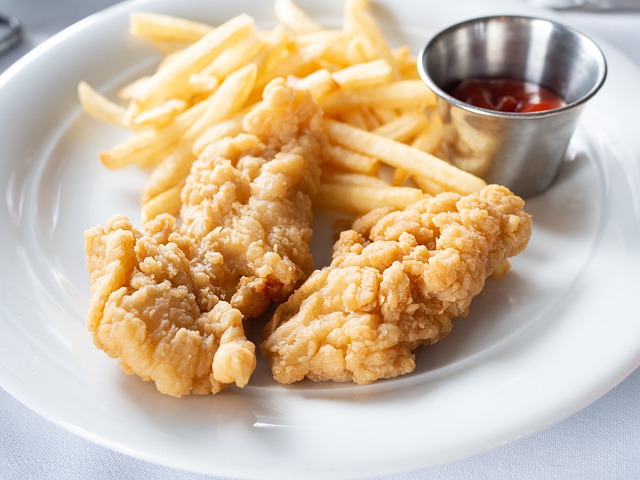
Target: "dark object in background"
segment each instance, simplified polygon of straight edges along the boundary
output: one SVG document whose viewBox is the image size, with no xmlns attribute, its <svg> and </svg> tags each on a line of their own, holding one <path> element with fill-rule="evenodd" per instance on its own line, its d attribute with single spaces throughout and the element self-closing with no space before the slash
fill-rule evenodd
<svg viewBox="0 0 640 480">
<path fill-rule="evenodd" d="M 21 24 L 18 18 L 9 16 L 4 16 L 0 15 L 0 54 L 10 49 L 17 44 L 21 36 Z"/>
</svg>

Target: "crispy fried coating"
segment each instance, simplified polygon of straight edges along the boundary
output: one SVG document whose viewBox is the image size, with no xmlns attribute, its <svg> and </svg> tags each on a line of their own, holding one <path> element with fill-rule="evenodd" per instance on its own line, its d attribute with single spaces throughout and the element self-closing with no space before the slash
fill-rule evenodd
<svg viewBox="0 0 640 480">
<path fill-rule="evenodd" d="M 98 226 L 87 231 L 85 236 L 88 266 L 91 278 L 91 302 L 88 314 L 88 328 L 93 332 L 95 344 L 112 357 L 119 358 L 124 370 L 155 382 L 159 391 L 177 397 L 191 392 L 199 394 L 216 393 L 229 383 L 245 386 L 255 367 L 255 346 L 245 338 L 242 314 L 228 303 L 211 294 L 208 298 L 198 298 L 195 293 L 196 274 L 191 266 L 196 250 L 193 240 L 177 232 L 174 216 L 162 215 L 144 225 L 142 231 L 136 230 L 124 216 L 115 216 L 104 227 Z M 208 305 L 204 310 L 200 305 Z"/>
<path fill-rule="evenodd" d="M 307 378 L 316 381 L 352 381 L 361 385 L 411 372 L 416 367 L 413 351 L 418 345 L 438 342 L 451 331 L 453 318 L 466 316 L 473 298 L 483 289 L 487 277 L 498 270 L 507 258 L 522 251 L 527 244 L 531 230 L 531 217 L 523 211 L 524 202 L 504 187 L 488 186 L 478 193 L 466 196 L 448 193 L 424 199 L 401 211 L 375 210 L 354 223 L 353 228 L 342 233 L 335 246 L 331 265 L 315 272 L 286 302 L 279 306 L 265 330 L 265 339 L 261 345 L 262 352 L 269 360 L 274 378 L 281 383 L 288 384 Z"/>
<path fill-rule="evenodd" d="M 247 115 L 243 121 L 246 134 L 216 142 L 208 147 L 194 164 L 182 193 L 183 206 L 181 212 L 184 234 L 196 239 L 200 252 L 199 263 L 205 271 L 214 272 L 207 257 L 216 252 L 216 261 L 223 261 L 231 275 L 212 280 L 208 285 L 225 290 L 216 292 L 249 318 L 261 316 L 272 301 L 282 302 L 313 272 L 313 260 L 309 246 L 311 239 L 312 199 L 319 185 L 322 137 L 319 121 L 322 112 L 306 93 L 286 86 L 280 78 L 266 86 L 264 103 Z"/>
<path fill-rule="evenodd" d="M 91 297 L 87 323 L 97 346 L 113 357 L 119 358 L 124 370 L 156 383 L 159 391 L 174 396 L 215 393 L 229 384 L 245 386 L 255 367 L 255 347 L 245 336 L 243 320 L 262 315 L 272 301 L 283 301 L 313 272 L 313 262 L 309 247 L 311 236 L 311 199 L 319 185 L 322 137 L 319 121 L 321 112 L 308 93 L 295 90 L 277 79 L 265 88 L 264 101 L 243 119 L 245 133 L 211 144 L 194 163 L 182 193 L 181 225 L 172 215 L 160 215 L 137 230 L 122 216 L 114 216 L 105 227 L 97 226 L 85 232 L 85 245 L 91 284 Z"/>
</svg>

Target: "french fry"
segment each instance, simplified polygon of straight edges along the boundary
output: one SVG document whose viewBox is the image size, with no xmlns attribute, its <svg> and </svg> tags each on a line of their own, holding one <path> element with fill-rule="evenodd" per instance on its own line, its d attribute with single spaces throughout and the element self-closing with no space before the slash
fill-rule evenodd
<svg viewBox="0 0 640 480">
<path fill-rule="evenodd" d="M 402 80 L 379 86 L 356 89 L 341 89 L 325 96 L 320 102 L 321 107 L 329 114 L 364 106 L 407 109 L 405 108 L 435 107 L 435 94 L 420 80 Z"/>
<path fill-rule="evenodd" d="M 144 130 L 132 137 L 99 154 L 100 160 L 107 168 L 118 169 L 130 165 L 150 165 L 155 163 L 175 145 L 193 122 L 203 114 L 206 107 L 205 103 L 201 102 L 179 115 L 169 124 L 159 129 Z"/>
<path fill-rule="evenodd" d="M 390 122 L 383 125 L 371 131 L 374 133 L 400 142 L 404 142 L 415 137 L 418 133 L 426 128 L 428 124 L 427 120 L 422 110 L 415 110 L 400 116 Z"/>
<path fill-rule="evenodd" d="M 392 53 L 398 67 L 399 74 L 401 79 L 408 80 L 421 79 L 416 65 L 416 59 L 412 56 L 408 46 L 404 45 L 394 50 Z"/>
<path fill-rule="evenodd" d="M 304 70 L 313 62 L 319 58 L 325 51 L 331 47 L 331 41 L 325 41 L 307 45 L 302 47 L 295 51 L 270 62 L 270 64 L 260 77 L 256 84 L 256 88 L 259 94 L 269 82 L 274 79 L 280 77 L 286 78 L 289 75 L 296 75 L 309 73 Z"/>
<path fill-rule="evenodd" d="M 325 206 L 361 213 L 377 206 L 391 205 L 399 209 L 427 194 L 450 190 L 465 193 L 476 191 L 485 184 L 482 180 L 453 166 L 434 156 L 445 133 L 441 120 L 434 111 L 435 95 L 418 77 L 414 59 L 406 46 L 391 49 L 370 11 L 367 0 L 346 0 L 343 29 L 324 29 L 291 0 L 275 0 L 275 12 L 281 24 L 271 30 L 258 31 L 252 17 L 242 14 L 216 27 L 202 23 L 155 13 L 136 12 L 129 17 L 132 35 L 147 38 L 168 52 L 152 76 L 140 78 L 121 89 L 119 97 L 128 102 L 127 108 L 109 100 L 84 83 L 78 84 L 78 95 L 86 112 L 99 119 L 137 132 L 134 136 L 100 153 L 100 159 L 109 169 L 134 164 L 144 167 L 155 166 L 143 190 L 143 219 L 147 220 L 162 212 L 178 213 L 180 206 L 180 190 L 195 159 L 212 142 L 241 133 L 243 117 L 262 97 L 264 86 L 279 76 L 298 88 L 308 91 L 325 112 L 324 126 L 329 140 L 324 146 L 325 169 L 318 201 Z M 394 168 L 391 183 L 378 177 L 381 162 Z M 418 188 L 399 187 L 410 178 Z"/>
<path fill-rule="evenodd" d="M 175 216 L 179 214 L 182 205 L 181 198 L 181 192 L 183 187 L 183 183 L 180 183 L 157 196 L 142 205 L 141 212 L 142 222 L 145 223 L 160 214 L 164 213 L 168 213 Z"/>
<path fill-rule="evenodd" d="M 421 175 L 415 175 L 411 177 L 413 181 L 424 193 L 431 195 L 436 195 L 445 192 L 446 188 L 439 184 L 433 181 L 429 178 Z"/>
<path fill-rule="evenodd" d="M 121 100 L 126 101 L 131 101 L 132 99 L 146 88 L 146 84 L 149 80 L 150 77 L 144 76 L 136 79 L 120 88 L 118 92 L 118 96 Z"/>
<path fill-rule="evenodd" d="M 188 142 L 193 142 L 208 128 L 214 124 L 232 116 L 243 108 L 254 86 L 257 73 L 257 67 L 253 64 L 249 64 L 227 77 L 207 102 L 207 107 L 203 115 L 185 132 L 185 137 Z"/>
<path fill-rule="evenodd" d="M 209 64 L 226 48 L 251 34 L 255 34 L 255 23 L 254 19 L 245 14 L 241 14 L 216 28 L 203 37 L 198 41 L 179 53 L 170 63 L 150 77 L 144 88 L 133 99 L 136 107 L 139 111 L 151 108 L 170 98 L 179 98 L 179 93 L 187 83 L 190 76 L 200 71 Z"/>
<path fill-rule="evenodd" d="M 398 118 L 399 114 L 397 111 L 390 108 L 380 107 L 373 107 L 372 110 L 373 114 L 380 120 L 381 124 L 385 124 L 390 122 Z"/>
<path fill-rule="evenodd" d="M 329 119 L 324 119 L 323 124 L 330 141 L 342 146 L 348 147 L 360 153 L 375 157 L 391 166 L 404 169 L 414 175 L 424 176 L 455 192 L 466 194 L 477 192 L 487 184 L 482 179 L 459 169 L 436 157 L 423 151 L 417 150 L 405 144 L 356 128 L 344 123 Z"/>
<path fill-rule="evenodd" d="M 183 141 L 178 144 L 176 148 L 160 162 L 147 179 L 142 194 L 142 201 L 143 205 L 148 203 L 158 196 L 182 182 L 187 176 L 195 158 L 192 153 L 191 149 L 191 145 Z"/>
<path fill-rule="evenodd" d="M 392 176 L 391 183 L 394 186 L 399 186 L 406 182 L 410 177 L 411 179 L 411 174 L 407 171 L 401 168 L 395 168 Z"/>
<path fill-rule="evenodd" d="M 370 128 L 369 124 L 366 119 L 363 111 L 359 109 L 353 109 L 342 112 L 340 115 L 340 119 L 346 123 L 357 128 L 365 130 L 369 130 Z"/>
<path fill-rule="evenodd" d="M 321 181 L 325 183 L 334 184 L 356 185 L 360 185 L 381 188 L 387 188 L 391 186 L 388 182 L 376 176 L 359 173 L 342 172 L 331 169 L 325 169 L 322 173 Z"/>
<path fill-rule="evenodd" d="M 78 97 L 85 112 L 98 120 L 121 127 L 127 125 L 124 120 L 126 109 L 122 106 L 111 101 L 97 92 L 87 82 L 80 82 L 77 87 Z"/>
<path fill-rule="evenodd" d="M 250 63 L 258 54 L 264 48 L 265 44 L 258 37 L 257 32 L 250 34 L 233 45 L 223 51 L 216 57 L 212 63 L 203 69 L 201 73 L 222 80 L 235 71 Z"/>
<path fill-rule="evenodd" d="M 390 186 L 383 189 L 379 186 L 344 184 L 321 184 L 315 197 L 316 204 L 326 209 L 338 210 L 362 214 L 379 207 L 391 207 L 402 209 L 424 198 L 423 192 L 417 188 L 405 187 L 396 187 Z"/>
<path fill-rule="evenodd" d="M 193 143 L 192 152 L 195 157 L 199 156 L 209 144 L 226 137 L 231 136 L 235 136 L 243 131 L 242 122 L 243 115 L 240 115 L 218 123 L 210 127 L 201 134 Z"/>
<path fill-rule="evenodd" d="M 349 37 L 344 37 L 344 39 L 334 44 L 322 54 L 318 60 L 318 63 L 322 65 L 331 67 L 331 69 L 338 69 L 348 67 L 354 63 L 350 59 L 348 51 L 349 45 L 352 39 Z"/>
<path fill-rule="evenodd" d="M 130 33 L 134 36 L 145 37 L 156 40 L 185 43 L 193 43 L 199 40 L 210 32 L 213 28 L 211 25 L 166 15 L 148 12 L 133 12 L 130 16 Z"/>
<path fill-rule="evenodd" d="M 167 45 L 171 45 L 165 53 L 163 48 L 161 51 L 163 51 L 165 56 L 161 59 L 157 67 L 156 72 L 165 69 L 171 65 L 175 60 L 179 58 L 182 49 L 174 47 L 176 44 L 169 42 L 158 42 L 154 45 L 158 46 L 163 43 Z M 148 80 L 152 79 L 148 76 Z"/>
<path fill-rule="evenodd" d="M 258 76 L 256 82 L 257 85 L 265 85 L 273 78 L 272 71 L 281 60 L 290 54 L 290 48 L 293 41 L 289 33 L 282 26 L 278 26 L 272 30 L 261 35 L 261 37 L 265 44 L 265 48 L 257 55 L 253 62 L 258 68 Z M 262 92 L 258 89 L 256 93 L 256 98 L 262 98 Z"/>
<path fill-rule="evenodd" d="M 360 110 L 366 123 L 368 132 L 380 127 L 382 124 L 379 118 L 373 113 L 373 108 L 366 106 L 360 108 Z"/>
<path fill-rule="evenodd" d="M 313 20 L 300 8 L 291 0 L 275 0 L 274 7 L 275 15 L 288 29 L 297 34 L 302 34 L 311 33 L 323 30 L 323 28 Z"/>
<path fill-rule="evenodd" d="M 324 146 L 325 161 L 334 166 L 348 171 L 371 175 L 377 175 L 379 171 L 380 162 L 371 156 L 363 155 L 347 148 L 330 143 Z"/>
<path fill-rule="evenodd" d="M 349 65 L 359 64 L 370 60 L 365 54 L 361 39 L 356 36 L 348 43 L 346 51 L 347 60 Z"/>
<path fill-rule="evenodd" d="M 131 165 L 149 164 L 155 161 L 151 159 L 162 155 L 170 149 L 177 139 L 179 135 L 174 128 L 168 128 L 168 135 L 164 136 L 158 134 L 157 130 L 145 130 L 119 143 L 107 150 L 99 153 L 100 162 L 111 170 L 116 170 Z"/>
<path fill-rule="evenodd" d="M 333 73 L 333 78 L 338 85 L 343 88 L 354 88 L 369 87 L 389 83 L 392 79 L 392 68 L 386 60 L 381 59 L 371 61 L 350 66 Z"/>
<path fill-rule="evenodd" d="M 191 75 L 189 78 L 187 87 L 193 96 L 199 96 L 204 95 L 208 96 L 210 94 L 219 86 L 220 82 L 217 77 L 201 72 Z"/>
<path fill-rule="evenodd" d="M 395 60 L 386 40 L 373 17 L 368 10 L 368 0 L 347 0 L 345 8 L 345 29 L 358 37 L 360 44 L 365 56 L 368 60 L 385 59 L 390 66 L 393 78 L 398 78 L 398 69 Z"/>
<path fill-rule="evenodd" d="M 316 101 L 337 87 L 337 86 L 329 70 L 322 68 L 300 79 L 294 80 L 292 82 L 295 87 L 302 90 L 307 90 Z"/>
<path fill-rule="evenodd" d="M 135 117 L 132 122 L 135 126 L 153 127 L 156 128 L 160 127 L 168 123 L 177 115 L 185 110 L 188 105 L 184 100 L 170 99 L 154 108 L 142 112 Z"/>
<path fill-rule="evenodd" d="M 416 137 L 412 143 L 413 147 L 429 153 L 434 153 L 440 146 L 444 137 L 444 129 L 441 117 L 434 111 L 430 116 L 428 124 L 424 130 Z"/>
</svg>

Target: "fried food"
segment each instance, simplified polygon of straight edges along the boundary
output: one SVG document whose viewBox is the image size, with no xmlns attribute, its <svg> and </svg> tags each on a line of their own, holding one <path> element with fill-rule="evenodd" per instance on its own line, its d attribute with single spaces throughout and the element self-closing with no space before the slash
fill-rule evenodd
<svg viewBox="0 0 640 480">
<path fill-rule="evenodd" d="M 275 380 L 286 385 L 307 378 L 316 381 L 351 381 L 362 384 L 411 372 L 415 367 L 413 350 L 421 344 L 435 344 L 451 331 L 453 318 L 467 316 L 473 298 L 483 289 L 487 277 L 498 271 L 506 259 L 524 250 L 530 236 L 531 218 L 523 210 L 524 202 L 504 187 L 491 185 L 474 194 L 464 196 L 454 193 L 445 193 L 419 201 L 398 212 L 385 207 L 371 212 L 355 222 L 352 229 L 342 233 L 335 246 L 331 265 L 315 272 L 284 304 L 280 305 L 266 328 L 261 350 L 268 357 Z"/>
<path fill-rule="evenodd" d="M 237 136 L 238 117 L 255 107 L 271 80 L 280 78 L 301 90 L 307 90 L 322 108 L 326 119 L 333 121 L 328 127 L 330 143 L 326 145 L 327 161 L 344 170 L 379 177 L 381 163 L 392 165 L 398 171 L 394 185 L 417 187 L 428 194 L 451 189 L 469 194 L 468 185 L 459 186 L 460 178 L 441 179 L 442 171 L 432 165 L 443 127 L 435 121 L 435 95 L 417 76 L 416 62 L 406 45 L 392 50 L 365 0 L 347 0 L 344 4 L 342 27 L 331 29 L 318 23 L 292 0 L 275 0 L 273 10 L 279 22 L 273 29 L 261 29 L 249 15 L 242 14 L 218 25 L 209 25 L 197 21 L 149 12 L 132 12 L 130 19 L 130 34 L 149 40 L 164 56 L 153 74 L 136 79 L 120 89 L 120 104 L 108 99 L 83 81 L 78 86 L 78 95 L 85 111 L 95 118 L 130 130 L 134 135 L 99 153 L 102 163 L 112 170 L 135 165 L 152 169 L 142 195 L 142 222 L 162 213 L 179 214 L 181 203 L 180 191 L 192 164 L 208 144 L 225 136 Z M 340 128 L 340 122 L 367 131 L 354 133 Z M 411 148 L 398 152 L 397 143 Z M 412 170 L 405 167 L 409 165 L 428 165 Z M 399 165 L 397 158 L 410 158 Z M 433 176 L 441 180 L 437 184 L 431 181 Z M 413 152 L 423 150 L 418 159 Z"/>
<path fill-rule="evenodd" d="M 290 0 L 275 0 L 274 11 L 280 23 L 270 30 L 258 29 L 255 20 L 244 13 L 216 26 L 154 13 L 135 12 L 131 17 L 131 35 L 147 38 L 165 55 L 152 75 L 134 80 L 119 91 L 123 105 L 108 99 L 84 82 L 77 86 L 84 111 L 98 119 L 130 130 L 134 135 L 100 153 L 101 162 L 111 170 L 136 165 L 151 170 L 141 197 L 141 229 L 120 215 L 85 232 L 87 261 L 91 282 L 91 297 L 87 323 L 97 346 L 120 361 L 125 371 L 155 382 L 160 391 L 174 396 L 215 393 L 229 385 L 245 386 L 256 365 L 255 346 L 245 337 L 245 321 L 261 316 L 272 302 L 282 303 L 268 324 L 262 348 L 279 383 L 290 383 L 305 378 L 367 383 L 414 370 L 413 350 L 419 345 L 434 343 L 449 334 L 452 318 L 466 315 L 472 298 L 480 292 L 488 275 L 504 274 L 509 267 L 506 258 L 525 248 L 530 232 L 530 217 L 522 211 L 523 202 L 504 188 L 493 186 L 438 157 L 445 130 L 435 108 L 435 95 L 420 79 L 408 46 L 391 49 L 364 0 L 345 0 L 342 28 L 326 29 Z M 310 250 L 312 198 L 316 206 L 365 215 L 335 244 L 333 265 L 314 273 Z M 320 177 L 320 160 L 329 165 Z"/>
<path fill-rule="evenodd" d="M 311 239 L 312 199 L 320 182 L 321 141 L 320 112 L 308 93 L 286 86 L 283 80 L 275 80 L 266 88 L 264 103 L 244 117 L 243 126 L 246 133 L 211 144 L 193 165 L 191 173 L 182 192 L 182 211 L 183 231 L 199 243 L 201 256 L 199 263 L 206 271 L 210 263 L 206 258 L 214 252 L 219 253 L 229 274 L 221 281 L 212 280 L 211 284 L 225 289 L 220 294 L 249 318 L 261 316 L 272 301 L 282 302 L 313 272 L 313 261 L 309 246 Z"/>
<path fill-rule="evenodd" d="M 177 397 L 190 393 L 201 394 L 216 393 L 229 384 L 245 386 L 256 365 L 255 347 L 246 337 L 242 321 L 263 314 L 271 301 L 283 301 L 314 269 L 309 247 L 311 236 L 311 198 L 319 185 L 322 136 L 319 126 L 320 111 L 308 93 L 295 90 L 276 80 L 266 88 L 264 101 L 242 121 L 245 133 L 211 144 L 195 162 L 182 192 L 182 225 L 170 214 L 157 215 L 138 230 L 124 216 L 115 216 L 104 227 L 98 226 L 86 231 L 85 242 L 91 285 L 91 298 L 87 324 L 97 346 L 113 357 L 119 358 L 124 371 L 155 382 L 159 391 Z"/>
<path fill-rule="evenodd" d="M 146 224 L 141 232 L 136 230 L 124 216 L 114 216 L 105 227 L 96 226 L 85 233 L 88 268 L 91 280 L 91 303 L 87 320 L 89 330 L 93 332 L 95 344 L 109 355 L 118 358 L 126 373 L 135 373 L 145 380 L 154 380 L 159 391 L 178 397 L 190 392 L 199 394 L 216 393 L 231 382 L 241 387 L 247 383 L 256 363 L 255 346 L 245 338 L 242 314 L 228 303 L 214 296 L 204 299 L 197 296 L 194 288 L 200 280 L 190 261 L 197 249 L 192 239 L 177 232 L 174 217 L 164 214 Z"/>
</svg>

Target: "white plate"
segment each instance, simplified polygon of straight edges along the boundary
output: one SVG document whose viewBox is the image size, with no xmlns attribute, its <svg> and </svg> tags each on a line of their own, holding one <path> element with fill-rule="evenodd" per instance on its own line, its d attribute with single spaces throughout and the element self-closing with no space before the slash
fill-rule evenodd
<svg viewBox="0 0 640 480">
<path fill-rule="evenodd" d="M 289 388 L 275 385 L 262 363 L 250 386 L 241 391 L 232 388 L 214 397 L 168 398 L 157 393 L 153 386 L 123 374 L 116 362 L 94 348 L 84 325 L 89 285 L 84 263 L 82 231 L 119 211 L 138 219 L 138 194 L 144 175 L 133 169 L 112 173 L 99 166 L 95 153 L 122 138 L 125 134 L 82 115 L 76 99 L 75 84 L 84 79 L 107 94 L 152 66 L 158 57 L 149 46 L 128 36 L 127 13 L 137 7 L 217 23 L 245 10 L 266 26 L 274 24 L 270 3 L 239 0 L 232 2 L 153 0 L 121 4 L 70 28 L 24 58 L 0 78 L 0 191 L 5 193 L 0 205 L 0 385 L 33 410 L 82 436 L 128 454 L 175 467 L 212 474 L 260 478 L 315 478 L 377 475 L 432 466 L 482 452 L 549 426 L 594 401 L 633 371 L 640 362 L 640 322 L 636 307 L 640 262 L 640 138 L 636 130 L 638 70 L 622 56 L 604 44 L 611 71 L 605 87 L 586 109 L 560 178 L 551 190 L 527 203 L 536 227 L 528 250 L 513 261 L 513 269 L 505 281 L 490 282 L 466 319 L 457 321 L 452 335 L 440 344 L 418 351 L 418 370 L 411 375 L 367 386 L 304 383 Z M 515 2 L 460 0 L 453 9 L 448 2 L 390 1 L 375 3 L 374 11 L 395 43 L 409 43 L 415 52 L 434 31 L 463 18 L 494 13 L 540 13 Z M 306 1 L 300 3 L 324 23 L 339 25 L 342 1 Z M 326 253 L 329 243 L 319 235 L 313 247 Z"/>
</svg>

